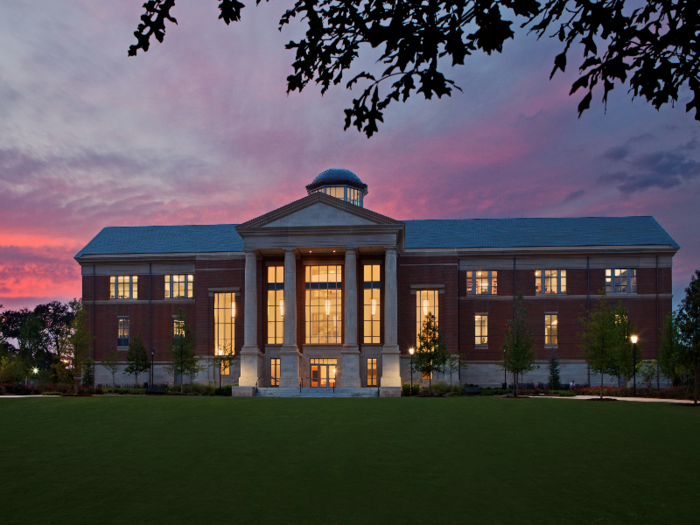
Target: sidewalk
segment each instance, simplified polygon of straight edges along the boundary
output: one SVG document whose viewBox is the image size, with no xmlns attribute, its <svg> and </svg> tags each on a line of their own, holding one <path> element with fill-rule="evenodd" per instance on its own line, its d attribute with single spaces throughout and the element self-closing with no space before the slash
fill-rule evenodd
<svg viewBox="0 0 700 525">
<path fill-rule="evenodd" d="M 661 403 L 680 404 L 693 404 L 693 400 L 685 400 L 667 399 L 657 398 L 635 397 L 624 397 L 604 396 L 604 398 L 613 399 L 620 401 L 643 402 Z M 548 398 L 553 399 L 564 399 L 581 400 L 598 399 L 600 396 L 577 396 L 569 397 L 547 396 L 530 396 L 530 399 L 539 398 L 544 399 Z"/>
</svg>

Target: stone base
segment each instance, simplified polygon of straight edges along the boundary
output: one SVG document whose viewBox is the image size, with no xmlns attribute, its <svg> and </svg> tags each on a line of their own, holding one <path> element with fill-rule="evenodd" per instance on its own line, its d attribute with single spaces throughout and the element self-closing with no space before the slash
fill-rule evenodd
<svg viewBox="0 0 700 525">
<path fill-rule="evenodd" d="M 241 351 L 240 356 L 241 369 L 240 373 L 239 386 L 243 387 L 244 386 L 252 387 L 259 386 L 258 382 L 261 376 L 260 372 L 261 362 L 261 356 L 259 350 L 256 346 L 244 346 Z"/>
<path fill-rule="evenodd" d="M 346 345 L 341 352 L 341 375 L 339 379 L 339 387 L 344 388 L 361 388 L 360 369 L 360 354 L 357 346 Z"/>
<path fill-rule="evenodd" d="M 280 353 L 280 371 L 279 388 L 299 388 L 299 359 L 300 355 L 297 346 L 282 346 Z"/>
<path fill-rule="evenodd" d="M 395 388 L 391 387 L 389 388 L 385 387 L 381 387 L 379 390 L 379 397 L 401 397 L 401 388 Z"/>
<path fill-rule="evenodd" d="M 255 397 L 255 387 L 241 386 L 237 387 L 233 386 L 232 389 L 232 397 Z"/>
<path fill-rule="evenodd" d="M 382 375 L 380 381 L 380 385 L 382 389 L 387 388 L 401 388 L 400 353 L 398 345 L 384 345 L 382 349 Z"/>
</svg>

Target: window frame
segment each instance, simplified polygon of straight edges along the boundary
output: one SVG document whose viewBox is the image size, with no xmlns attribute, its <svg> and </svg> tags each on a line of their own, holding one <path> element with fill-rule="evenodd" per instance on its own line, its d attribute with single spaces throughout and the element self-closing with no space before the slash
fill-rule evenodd
<svg viewBox="0 0 700 525">
<path fill-rule="evenodd" d="M 192 299 L 194 296 L 194 273 L 188 273 L 186 274 L 166 274 L 164 277 L 165 286 L 164 291 L 164 299 Z M 177 287 L 178 295 L 174 295 L 174 291 L 175 277 L 180 278 L 185 278 L 181 281 L 178 280 L 178 284 L 183 283 L 185 284 L 185 295 L 179 295 L 179 286 Z"/>
<path fill-rule="evenodd" d="M 281 358 L 270 358 L 270 387 L 279 387 L 279 383 L 281 374 Z"/>
<path fill-rule="evenodd" d="M 488 313 L 475 313 L 474 317 L 475 323 L 474 327 L 475 329 L 475 340 L 474 338 L 475 347 L 484 348 L 488 347 Z M 487 335 L 482 335 L 485 333 Z"/>
<path fill-rule="evenodd" d="M 539 270 L 535 270 L 535 295 L 567 295 L 567 269 L 541 269 Z M 556 278 L 556 291 L 547 291 L 548 280 L 551 288 L 552 279 Z M 556 276 L 548 275 L 546 273 L 556 272 Z"/>
<path fill-rule="evenodd" d="M 304 326 L 305 330 L 304 339 L 306 345 L 342 345 L 344 341 L 344 265 L 337 263 L 319 264 L 304 265 L 304 305 L 305 319 Z M 320 309 L 322 304 L 313 304 L 312 292 L 316 290 L 336 291 L 337 295 L 332 302 L 328 295 L 325 300 L 328 308 L 325 321 L 313 321 L 312 313 L 316 309 Z M 336 267 L 336 281 L 321 281 L 313 282 L 313 268 L 326 268 L 326 276 L 332 275 L 327 268 Z M 329 336 L 330 322 L 334 323 L 335 336 Z M 312 335 L 313 323 L 319 323 L 316 337 Z M 326 333 L 325 337 L 320 336 L 322 323 L 326 324 Z M 335 315 L 335 319 L 331 321 L 331 310 Z"/>
<path fill-rule="evenodd" d="M 497 295 L 498 284 L 497 281 L 497 275 L 498 271 L 494 270 L 466 270 L 466 295 Z M 480 291 L 484 288 L 481 284 L 477 287 L 477 282 L 486 279 L 487 283 L 485 294 Z M 481 274 L 485 272 L 488 273 L 486 277 L 476 274 Z"/>
<path fill-rule="evenodd" d="M 235 312 L 236 292 L 215 292 L 213 296 L 214 304 L 213 308 L 214 334 L 214 355 L 224 355 L 225 349 L 220 347 L 220 340 L 224 345 L 230 341 L 232 355 L 236 354 L 235 342 L 236 322 Z M 226 337 L 227 326 L 230 330 L 230 338 Z M 222 329 L 224 333 L 223 336 L 219 335 Z"/>
<path fill-rule="evenodd" d="M 134 300 L 138 299 L 138 275 L 110 275 L 109 288 L 110 286 L 110 300 Z M 128 285 L 129 295 L 128 297 L 119 297 L 119 290 L 126 285 Z M 118 282 L 122 279 L 128 279 L 128 282 Z"/>
<path fill-rule="evenodd" d="M 439 328 L 439 301 L 440 289 L 436 288 L 427 288 L 423 289 L 416 289 L 416 295 L 417 299 L 416 306 L 416 350 L 417 352 L 420 345 L 419 337 L 423 327 L 424 323 L 423 319 L 427 316 L 428 313 L 433 313 L 435 317 L 435 323 Z M 423 303 L 426 299 L 430 303 L 431 296 L 435 300 L 432 306 L 433 312 L 424 313 L 424 309 L 426 308 Z M 428 304 L 427 308 L 431 308 L 431 304 Z"/>
<path fill-rule="evenodd" d="M 363 280 L 362 299 L 363 303 L 362 324 L 363 330 L 362 332 L 363 344 L 381 344 L 381 327 L 383 319 L 381 313 L 382 306 L 381 297 L 381 265 L 377 263 L 368 263 L 362 265 Z M 368 267 L 371 280 L 367 280 L 367 271 Z M 374 305 L 371 301 L 375 301 Z M 372 313 L 373 308 L 375 313 Z"/>
<path fill-rule="evenodd" d="M 284 340 L 284 281 L 284 266 L 279 264 L 271 264 L 267 269 L 267 284 L 266 313 L 267 345 L 282 345 Z M 272 273 L 272 283 L 270 273 Z"/>
<path fill-rule="evenodd" d="M 637 294 L 637 268 L 606 268 L 605 273 L 605 286 L 606 294 Z M 622 275 L 615 275 L 615 272 L 623 272 L 624 270 L 626 279 L 625 285 L 621 281 Z M 620 279 L 619 285 L 615 280 Z M 625 290 L 621 291 L 624 285 Z M 620 290 L 615 289 L 620 287 Z"/>
<path fill-rule="evenodd" d="M 378 387 L 378 358 L 366 358 L 365 369 L 366 367 L 366 387 Z M 369 373 L 372 372 L 372 374 Z"/>
<path fill-rule="evenodd" d="M 130 318 L 127 316 L 120 316 L 116 319 L 118 320 L 117 332 L 118 330 L 117 344 L 117 348 L 128 349 L 130 342 Z M 125 332 L 127 337 L 119 337 L 124 335 Z M 124 331 L 124 327 L 126 328 Z M 122 343 L 126 342 L 126 344 Z"/>
<path fill-rule="evenodd" d="M 545 314 L 544 324 L 545 332 L 545 340 L 544 344 L 546 348 L 554 348 L 558 347 L 558 312 L 550 312 Z"/>
</svg>

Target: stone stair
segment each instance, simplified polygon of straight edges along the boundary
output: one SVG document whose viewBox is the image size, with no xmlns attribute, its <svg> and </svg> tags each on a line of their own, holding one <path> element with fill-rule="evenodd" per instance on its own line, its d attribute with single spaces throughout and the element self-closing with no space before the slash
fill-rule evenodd
<svg viewBox="0 0 700 525">
<path fill-rule="evenodd" d="M 317 388 L 258 388 L 255 394 L 256 397 L 287 397 L 310 398 L 371 397 L 378 397 L 378 393 L 377 388 L 334 388 Z"/>
</svg>

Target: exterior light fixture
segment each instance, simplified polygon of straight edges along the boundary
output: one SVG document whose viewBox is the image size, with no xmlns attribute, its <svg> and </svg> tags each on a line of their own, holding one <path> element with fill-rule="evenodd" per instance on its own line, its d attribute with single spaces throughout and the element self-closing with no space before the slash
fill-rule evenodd
<svg viewBox="0 0 700 525">
<path fill-rule="evenodd" d="M 636 345 L 638 340 L 638 336 L 636 335 L 631 335 L 630 339 L 633 345 L 633 363 L 634 385 L 634 396 L 638 395 L 637 394 L 636 381 L 636 349 L 637 351 Z"/>
<path fill-rule="evenodd" d="M 283 319 L 284 318 L 285 312 L 284 301 L 282 298 L 279 302 L 279 307 L 280 315 Z"/>
<path fill-rule="evenodd" d="M 413 361 L 412 361 L 415 350 L 412 346 L 410 349 L 409 347 L 409 353 L 411 357 L 410 370 L 410 385 L 409 396 L 413 395 L 412 385 L 413 365 Z"/>
<path fill-rule="evenodd" d="M 34 367 L 36 368 L 33 368 L 33 373 L 36 374 L 38 373 L 38 368 Z"/>
<path fill-rule="evenodd" d="M 374 319 L 376 312 L 377 301 L 374 297 L 371 301 L 371 314 Z"/>
</svg>

